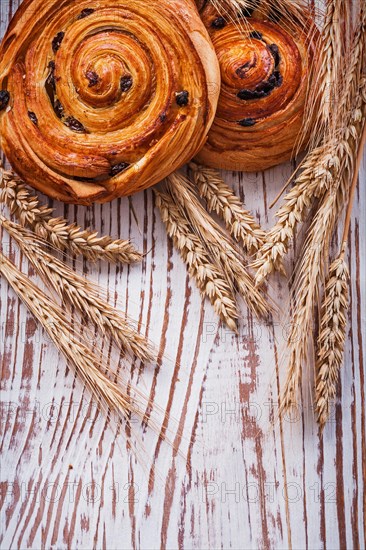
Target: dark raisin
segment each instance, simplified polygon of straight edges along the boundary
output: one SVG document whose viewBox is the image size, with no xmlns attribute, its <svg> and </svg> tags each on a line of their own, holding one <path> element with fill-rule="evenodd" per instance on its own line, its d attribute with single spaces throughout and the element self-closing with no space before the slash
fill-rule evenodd
<svg viewBox="0 0 366 550">
<path fill-rule="evenodd" d="M 28 115 L 30 119 L 33 123 L 33 124 L 38 125 L 38 119 L 35 113 L 31 111 L 28 111 Z"/>
<path fill-rule="evenodd" d="M 247 62 L 247 63 L 241 66 L 237 69 L 236 68 L 236 73 L 241 79 L 245 77 L 247 70 L 250 66 L 250 62 Z"/>
<path fill-rule="evenodd" d="M 120 87 L 122 92 L 127 92 L 132 87 L 133 83 L 133 79 L 131 75 L 126 75 L 122 77 L 120 81 Z"/>
<path fill-rule="evenodd" d="M 54 53 L 56 53 L 59 49 L 63 40 L 65 33 L 63 32 L 59 32 L 55 37 L 52 42 L 52 48 Z"/>
<path fill-rule="evenodd" d="M 129 163 L 120 163 L 116 165 L 111 167 L 110 174 L 111 177 L 113 177 L 119 174 L 127 169 L 130 165 Z"/>
<path fill-rule="evenodd" d="M 248 100 L 259 99 L 267 96 L 277 87 L 281 85 L 283 80 L 282 76 L 279 71 L 275 71 L 269 78 L 268 81 L 265 81 L 258 85 L 254 91 L 246 89 L 240 90 L 236 97 L 242 100 Z"/>
<path fill-rule="evenodd" d="M 178 92 L 176 94 L 176 103 L 181 107 L 188 105 L 189 101 L 189 92 L 185 90 L 184 91 Z"/>
<path fill-rule="evenodd" d="M 246 100 L 260 99 L 267 96 L 268 95 L 270 91 L 272 91 L 273 87 L 268 87 L 267 83 L 263 83 L 259 85 L 258 85 L 254 91 L 248 90 L 241 90 L 238 95 L 239 99 Z"/>
<path fill-rule="evenodd" d="M 226 26 L 226 22 L 224 18 L 223 17 L 219 17 L 212 21 L 212 23 L 211 26 L 216 29 L 222 29 Z"/>
<path fill-rule="evenodd" d="M 4 110 L 7 106 L 10 100 L 10 93 L 6 90 L 0 90 L 0 111 Z"/>
<path fill-rule="evenodd" d="M 261 33 L 257 31 L 252 31 L 254 32 L 251 32 L 249 36 L 251 36 L 249 37 L 253 39 L 262 40 L 263 38 L 263 37 L 262 33 Z"/>
<path fill-rule="evenodd" d="M 273 56 L 275 63 L 276 68 L 279 64 L 281 60 L 278 47 L 276 44 L 272 44 L 268 46 L 268 48 L 271 52 Z"/>
<path fill-rule="evenodd" d="M 92 14 L 95 10 L 91 8 L 85 8 L 87 9 L 83 9 L 81 13 L 78 15 L 77 19 L 80 20 Z"/>
<path fill-rule="evenodd" d="M 250 127 L 255 125 L 256 124 L 256 120 L 251 118 L 245 118 L 247 119 L 243 119 L 239 121 L 238 120 L 238 124 L 244 127 Z"/>
<path fill-rule="evenodd" d="M 274 88 L 275 84 L 271 84 L 273 83 L 269 80 L 268 82 L 264 82 L 260 84 L 256 87 L 256 91 L 257 93 L 261 93 L 261 91 L 264 95 L 268 95 Z M 271 76 L 271 80 L 273 77 L 274 76 Z"/>
<path fill-rule="evenodd" d="M 274 77 L 276 81 L 274 85 L 278 87 L 281 86 L 283 82 L 283 77 L 279 71 L 275 71 L 274 73 Z"/>
<path fill-rule="evenodd" d="M 249 90 L 247 89 L 243 89 L 242 91 L 241 89 L 237 95 L 238 98 L 242 100 L 249 100 L 257 98 L 256 91 Z"/>
<path fill-rule="evenodd" d="M 86 130 L 82 123 L 73 117 L 70 116 L 66 118 L 65 125 L 69 127 L 72 130 L 79 133 L 86 133 Z"/>
<path fill-rule="evenodd" d="M 56 90 L 56 82 L 54 73 L 55 71 L 55 63 L 54 61 L 50 61 L 48 67 L 50 71 L 45 83 L 46 87 L 49 86 L 53 92 Z"/>
<path fill-rule="evenodd" d="M 60 100 L 57 99 L 55 102 L 54 106 L 54 110 L 58 118 L 60 119 L 62 118 L 64 114 L 64 110 L 62 105 L 60 101 Z"/>
<path fill-rule="evenodd" d="M 167 115 L 164 111 L 163 113 L 161 113 L 159 117 L 161 122 L 163 123 L 164 122 L 167 120 Z"/>
<path fill-rule="evenodd" d="M 88 71 L 86 74 L 86 78 L 88 79 L 89 83 L 88 87 L 92 87 L 96 86 L 99 82 L 100 79 L 97 73 L 93 71 Z"/>
</svg>

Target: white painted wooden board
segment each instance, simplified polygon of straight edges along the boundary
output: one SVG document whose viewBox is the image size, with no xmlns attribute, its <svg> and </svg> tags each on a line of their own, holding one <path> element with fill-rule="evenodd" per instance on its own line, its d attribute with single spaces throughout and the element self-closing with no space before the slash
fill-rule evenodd
<svg viewBox="0 0 366 550">
<path fill-rule="evenodd" d="M 146 327 L 146 333 L 166 357 L 159 368 L 148 367 L 141 373 L 137 364 L 125 376 L 168 412 L 173 438 L 179 422 L 184 437 L 177 436 L 181 453 L 174 453 L 167 443 L 159 444 L 157 435 L 134 424 L 134 439 L 145 447 L 146 468 L 127 451 L 125 434 L 118 435 L 91 403 L 89 394 L 3 280 L 0 284 L 0 362 L 1 368 L 0 467 L 1 548 L 108 549 L 173 549 L 326 548 L 365 548 L 365 498 L 366 440 L 364 386 L 365 299 L 366 165 L 364 160 L 352 223 L 349 253 L 352 283 L 346 358 L 333 419 L 320 438 L 314 419 L 311 400 L 312 374 L 304 375 L 302 407 L 297 418 L 276 421 L 279 388 L 285 376 L 281 356 L 286 334 L 288 290 L 286 281 L 279 277 L 272 279 L 271 294 L 284 312 L 271 325 L 260 325 L 243 306 L 240 333 L 237 337 L 220 327 L 209 303 L 203 303 L 165 232 L 150 191 L 106 205 L 88 208 L 55 206 L 58 214 L 105 232 L 130 238 L 147 253 L 143 264 L 135 267 L 75 264 L 92 278 L 108 289 L 112 300 L 117 296 L 130 315 Z M 273 213 L 268 207 L 292 169 L 290 164 L 262 174 L 244 176 L 224 174 L 265 228 L 273 224 Z M 1 0 L 1 37 L 19 1 Z M 26 261 L 4 237 L 1 245 L 14 256 L 24 272 L 34 276 Z"/>
</svg>

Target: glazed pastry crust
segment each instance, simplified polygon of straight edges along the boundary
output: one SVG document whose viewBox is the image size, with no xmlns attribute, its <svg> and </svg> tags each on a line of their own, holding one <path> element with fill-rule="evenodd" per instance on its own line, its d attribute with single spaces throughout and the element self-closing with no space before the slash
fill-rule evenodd
<svg viewBox="0 0 366 550">
<path fill-rule="evenodd" d="M 84 204 L 109 201 L 117 197 L 134 193 L 153 185 L 188 161 L 202 148 L 215 115 L 220 87 L 220 72 L 215 52 L 193 2 L 189 0 L 125 0 L 121 1 L 25 0 L 12 20 L 0 48 L 0 89 L 9 92 L 9 104 L 0 111 L 1 146 L 15 171 L 29 184 L 52 197 L 66 202 Z"/>
<path fill-rule="evenodd" d="M 209 2 L 205 2 L 201 16 L 210 34 L 220 63 L 222 86 L 217 113 L 206 144 L 196 159 L 201 163 L 216 168 L 250 172 L 263 170 L 289 160 L 302 148 L 307 145 L 306 135 L 299 146 L 299 135 L 302 129 L 307 91 L 310 84 L 318 34 L 310 15 L 305 26 L 299 22 L 290 23 L 271 19 L 270 15 L 256 9 L 250 17 L 237 20 L 241 28 L 221 18 Z"/>
</svg>

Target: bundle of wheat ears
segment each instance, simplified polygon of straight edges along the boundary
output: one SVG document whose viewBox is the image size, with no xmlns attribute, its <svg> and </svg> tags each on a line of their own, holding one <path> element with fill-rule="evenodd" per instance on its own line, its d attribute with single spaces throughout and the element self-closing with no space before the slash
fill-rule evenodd
<svg viewBox="0 0 366 550">
<path fill-rule="evenodd" d="M 167 231 L 203 296 L 208 298 L 222 321 L 237 332 L 240 315 L 238 296 L 257 317 L 263 319 L 275 314 L 263 290 L 263 284 L 274 271 L 285 273 L 284 260 L 299 225 L 306 221 L 310 226 L 291 281 L 291 332 L 289 336 L 287 376 L 281 400 L 281 412 L 285 412 L 297 403 L 303 370 L 315 364 L 315 408 L 321 430 L 329 417 L 342 363 L 346 333 L 349 279 L 346 254 L 352 207 L 366 135 L 366 8 L 363 0 L 358 2 L 353 14 L 347 0 L 326 0 L 324 13 L 317 14 L 321 26 L 314 85 L 309 89 L 303 135 L 310 135 L 308 151 L 287 187 L 292 184 L 276 214 L 278 222 L 266 233 L 217 171 L 191 161 L 185 172 L 175 172 L 154 188 L 156 203 Z M 18 224 L 4 216 L 0 217 L 1 232 L 6 231 L 15 241 L 50 289 L 69 306 L 65 313 L 61 311 L 55 299 L 44 294 L 17 269 L 3 253 L 0 257 L 0 272 L 49 334 L 59 349 L 105 406 L 127 417 L 133 411 L 143 416 L 141 404 L 132 403 L 127 388 L 122 389 L 106 373 L 102 364 L 70 330 L 75 310 L 105 337 L 111 338 L 122 352 L 146 362 L 154 362 L 156 356 L 153 347 L 126 316 L 109 305 L 100 289 L 78 274 L 53 254 L 55 250 L 75 256 L 82 255 L 88 262 L 100 260 L 133 264 L 142 260 L 142 255 L 127 241 L 99 236 L 63 219 L 52 217 L 52 209 L 42 205 L 17 176 L 1 166 L 0 179 L 0 202 L 5 203 L 11 216 L 17 218 Z M 255 8 L 259 4 L 253 0 L 211 0 L 223 17 L 231 17 L 240 10 Z M 291 0 L 266 0 L 267 5 L 273 5 L 290 19 L 300 17 L 301 5 Z M 339 252 L 331 258 L 331 241 L 344 210 L 346 210 L 343 235 Z M 313 333 L 313 320 L 320 297 L 320 333 Z M 313 359 L 309 350 L 314 339 L 316 343 Z M 221 224 L 213 219 L 211 212 L 221 219 Z"/>
</svg>

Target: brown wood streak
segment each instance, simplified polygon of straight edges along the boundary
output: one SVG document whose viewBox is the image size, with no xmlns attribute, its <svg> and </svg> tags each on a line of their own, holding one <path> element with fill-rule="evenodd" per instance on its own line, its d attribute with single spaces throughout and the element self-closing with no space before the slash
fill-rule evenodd
<svg viewBox="0 0 366 550">
<path fill-rule="evenodd" d="M 199 419 L 199 412 L 201 408 L 206 378 L 206 371 L 205 373 L 202 382 L 198 403 L 198 405 L 192 429 L 186 464 L 186 469 L 188 476 L 188 482 L 184 485 L 182 483 L 181 492 L 181 497 L 183 504 L 180 516 L 178 538 L 178 544 L 179 550 L 184 549 L 184 541 L 185 527 L 184 522 L 187 512 L 187 507 L 186 503 L 187 495 L 192 485 L 192 454 L 194 446 Z M 218 331 L 215 339 L 214 346 L 217 345 L 219 337 L 219 331 Z M 194 531 L 191 518 L 190 523 L 192 533 Z"/>
<path fill-rule="evenodd" d="M 352 502 L 352 506 L 350 511 L 351 515 L 353 546 L 355 548 L 360 548 L 360 544 L 358 530 L 358 470 L 357 447 L 356 418 L 356 406 L 355 385 L 354 381 L 355 377 L 354 358 L 354 348 L 353 345 L 351 350 L 352 364 L 352 398 L 353 398 L 351 406 L 352 428 L 353 463 L 352 470 L 353 477 L 355 484 Z M 352 286 L 351 284 L 350 293 L 350 310 L 352 311 L 354 307 L 354 303 L 352 290 Z M 351 322 L 349 325 L 349 338 L 354 343 L 353 327 Z M 353 249 L 349 241 L 349 249 L 350 264 L 352 267 L 352 261 Z M 358 255 L 358 250 L 359 248 L 356 234 L 354 243 L 356 256 Z M 352 281 L 353 272 L 351 266 L 350 271 L 350 276 Z M 350 232 L 349 240 L 352 241 L 352 232 Z"/>
<path fill-rule="evenodd" d="M 270 549 L 270 544 L 268 526 L 268 520 L 266 508 L 266 500 L 264 488 L 264 483 L 266 480 L 266 473 L 263 464 L 262 448 L 263 434 L 261 428 L 256 421 L 249 417 L 246 417 L 243 413 L 242 422 L 242 437 L 243 441 L 250 439 L 254 440 L 257 464 L 256 470 L 254 475 L 258 482 L 260 498 L 260 510 L 262 526 L 261 539 L 258 544 L 265 549 Z M 243 406 L 245 412 L 245 405 L 250 402 L 251 395 L 255 392 L 257 381 L 256 370 L 259 364 L 258 348 L 254 338 L 253 321 L 252 315 L 248 312 L 247 323 L 248 321 L 249 332 L 244 342 L 244 348 L 248 353 L 246 359 L 247 367 L 250 371 L 250 383 L 244 382 L 240 379 L 239 386 L 239 390 L 240 402 Z"/>
<path fill-rule="evenodd" d="M 278 353 L 278 348 L 276 342 L 276 338 L 274 326 L 272 321 L 271 326 L 271 330 L 273 339 L 274 355 L 275 360 L 276 380 L 276 387 L 278 399 L 278 408 L 280 405 L 280 375 Z M 281 446 L 282 464 L 282 470 L 284 479 L 285 487 L 287 487 L 287 476 L 286 457 L 284 440 L 283 425 L 283 419 L 279 417 L 279 425 Z M 291 532 L 290 513 L 289 508 L 288 499 L 286 499 L 286 511 L 287 533 L 287 537 L 288 547 L 292 549 L 292 539 Z"/>
<path fill-rule="evenodd" d="M 164 508 L 164 513 L 162 521 L 161 542 L 162 549 L 167 547 L 167 534 L 172 508 L 172 504 L 174 495 L 176 479 L 176 461 L 177 453 L 181 443 L 185 422 L 187 407 L 192 388 L 194 374 L 197 366 L 197 362 L 202 338 L 203 318 L 203 308 L 201 308 L 201 316 L 196 340 L 193 360 L 191 368 L 189 381 L 183 403 L 182 410 L 176 437 L 174 441 L 173 459 L 171 467 L 168 474 L 165 487 Z M 190 302 L 191 294 L 188 278 L 187 277 L 186 285 L 185 302 L 182 323 L 182 329 L 176 359 L 176 369 L 173 376 L 171 391 L 169 398 L 169 406 L 166 411 L 169 414 L 174 395 L 175 385 L 178 377 L 179 369 L 181 363 L 184 341 L 184 329 L 187 323 L 187 310 Z"/>
<path fill-rule="evenodd" d="M 360 402 L 359 407 L 361 410 L 361 453 L 362 475 L 364 483 L 366 479 L 366 425 L 365 402 L 365 380 L 363 348 L 363 338 L 361 312 L 361 284 L 360 261 L 360 257 L 359 244 L 356 249 L 356 254 L 357 284 L 356 288 L 357 296 L 357 331 L 359 346 L 358 345 L 359 355 L 359 365 L 360 387 Z M 364 489 L 363 494 L 363 540 L 366 541 L 366 492 Z M 355 232 L 357 245 L 361 242 L 359 230 L 359 224 L 357 220 L 355 222 Z"/>
</svg>

